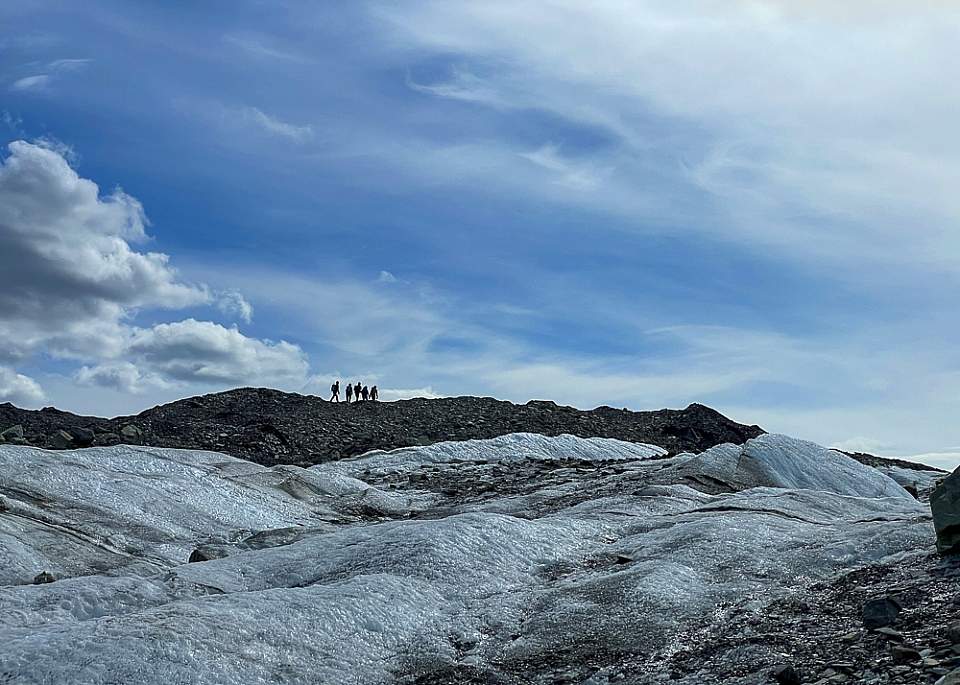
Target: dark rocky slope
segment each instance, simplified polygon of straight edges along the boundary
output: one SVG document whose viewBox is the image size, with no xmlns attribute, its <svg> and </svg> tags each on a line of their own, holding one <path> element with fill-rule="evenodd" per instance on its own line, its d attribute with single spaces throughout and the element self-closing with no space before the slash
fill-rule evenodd
<svg viewBox="0 0 960 685">
<path fill-rule="evenodd" d="M 120 432 L 131 425 L 140 430 L 136 441 L 157 446 L 216 450 L 268 465 L 283 463 L 311 464 L 361 454 L 370 450 L 429 444 L 440 441 L 490 438 L 514 432 L 529 432 L 553 435 L 568 433 L 583 437 L 603 437 L 656 444 L 672 452 L 699 451 L 723 442 L 741 443 L 764 432 L 759 427 L 739 424 L 703 405 L 693 404 L 682 410 L 638 412 L 606 407 L 585 411 L 545 401 L 532 401 L 522 405 L 480 397 L 406 400 L 388 403 L 334 404 L 320 398 L 265 389 L 244 388 L 177 401 L 150 409 L 136 416 L 105 419 L 78 416 L 53 409 L 27 411 L 8 404 L 0 405 L 0 431 L 21 424 L 25 443 L 49 447 L 64 446 L 64 436 L 54 437 L 60 429 L 71 434 L 73 446 L 132 442 L 130 428 L 125 436 Z"/>
</svg>

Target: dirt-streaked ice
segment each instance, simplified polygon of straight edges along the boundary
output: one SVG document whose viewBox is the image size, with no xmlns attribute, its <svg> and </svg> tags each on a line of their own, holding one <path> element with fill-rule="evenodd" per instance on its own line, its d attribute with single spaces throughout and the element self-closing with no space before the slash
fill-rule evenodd
<svg viewBox="0 0 960 685">
<path fill-rule="evenodd" d="M 934 537 L 928 511 L 890 478 L 841 454 L 781 436 L 762 436 L 744 447 L 725 446 L 700 454 L 659 460 L 660 450 L 620 442 L 518 435 L 495 439 L 373 453 L 354 460 L 307 469 L 258 467 L 220 454 L 128 447 L 52 453 L 22 447 L 0 447 L 1 495 L 7 510 L 0 513 L 0 681 L 31 683 L 412 683 L 408 676 L 493 672 L 505 682 L 540 682 L 527 669 L 561 652 L 571 659 L 611 660 L 640 655 L 652 661 L 683 643 L 695 628 L 735 607 L 757 606 L 839 572 L 928 547 Z M 609 459 L 630 466 L 578 482 L 577 468 L 558 471 L 583 490 L 570 506 L 528 507 L 524 519 L 465 502 L 458 514 L 421 485 L 391 488 L 361 478 L 439 470 L 455 476 L 463 461 L 488 470 L 495 504 L 497 479 L 521 470 L 525 460 L 550 463 L 567 456 L 580 460 L 584 471 Z M 201 563 L 184 563 L 193 547 L 213 541 L 229 547 L 229 556 Z M 26 585 L 42 569 L 63 578 L 47 585 Z M 542 484 L 522 478 L 532 496 Z M 693 475 L 712 485 L 709 495 Z"/>
</svg>

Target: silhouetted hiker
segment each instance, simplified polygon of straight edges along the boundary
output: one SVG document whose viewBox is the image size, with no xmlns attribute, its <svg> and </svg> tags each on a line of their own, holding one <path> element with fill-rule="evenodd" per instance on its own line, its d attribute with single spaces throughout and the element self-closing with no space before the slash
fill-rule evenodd
<svg viewBox="0 0 960 685">
<path fill-rule="evenodd" d="M 361 392 L 362 397 L 363 401 L 367 401 L 369 398 L 369 391 L 367 386 L 363 386 Z"/>
<path fill-rule="evenodd" d="M 346 386 L 346 390 L 345 399 L 347 403 L 351 402 L 353 391 L 353 387 L 349 382 Z"/>
<path fill-rule="evenodd" d="M 378 389 L 376 385 L 375 385 L 371 387 L 370 392 L 370 398 L 373 402 L 378 400 Z"/>
<path fill-rule="evenodd" d="M 354 395 L 357 402 L 361 401 L 361 393 L 362 387 L 360 382 L 357 382 L 354 387 Z"/>
<path fill-rule="evenodd" d="M 338 402 L 341 400 L 339 399 L 340 383 L 338 379 L 331 387 L 331 392 L 332 394 L 330 400 L 332 402 Z"/>
</svg>

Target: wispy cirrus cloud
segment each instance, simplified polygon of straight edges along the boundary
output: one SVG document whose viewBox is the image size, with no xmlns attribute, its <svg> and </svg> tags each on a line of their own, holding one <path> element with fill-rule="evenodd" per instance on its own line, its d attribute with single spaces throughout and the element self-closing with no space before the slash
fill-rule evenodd
<svg viewBox="0 0 960 685">
<path fill-rule="evenodd" d="M 294 124 L 284 121 L 257 108 L 248 106 L 237 110 L 238 116 L 244 121 L 256 127 L 267 134 L 287 139 L 294 142 L 304 142 L 313 138 L 314 132 L 312 126 Z"/>
<path fill-rule="evenodd" d="M 307 63 L 311 61 L 309 58 L 296 52 L 279 47 L 274 42 L 265 37 L 252 34 L 227 34 L 221 39 L 227 44 L 239 49 L 248 55 L 256 58 L 301 63 Z"/>
<path fill-rule="evenodd" d="M 87 67 L 94 60 L 87 58 L 70 58 L 68 59 L 59 59 L 49 62 L 42 68 L 44 72 L 21 77 L 13 81 L 10 86 L 11 90 L 24 92 L 29 91 L 44 91 L 49 89 L 56 80 L 69 73 L 81 71 Z"/>
</svg>

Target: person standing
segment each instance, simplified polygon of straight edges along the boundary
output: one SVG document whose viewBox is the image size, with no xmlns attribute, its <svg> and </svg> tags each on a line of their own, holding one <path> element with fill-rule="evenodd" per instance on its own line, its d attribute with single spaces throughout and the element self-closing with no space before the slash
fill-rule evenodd
<svg viewBox="0 0 960 685">
<path fill-rule="evenodd" d="M 378 389 L 376 385 L 373 385 L 370 390 L 370 399 L 373 401 L 378 401 Z"/>
<path fill-rule="evenodd" d="M 361 393 L 363 401 L 367 401 L 369 398 L 369 392 L 368 387 L 364 385 L 361 390 Z"/>
<path fill-rule="evenodd" d="M 345 397 L 346 403 L 350 403 L 352 399 L 353 387 L 349 382 L 346 386 L 346 392 Z"/>
<path fill-rule="evenodd" d="M 339 402 L 340 381 L 338 379 L 331 387 L 331 392 L 332 394 L 330 400 L 332 402 Z"/>
<path fill-rule="evenodd" d="M 360 382 L 357 382 L 354 387 L 354 395 L 357 402 L 361 401 L 361 393 L 362 387 Z"/>
</svg>

